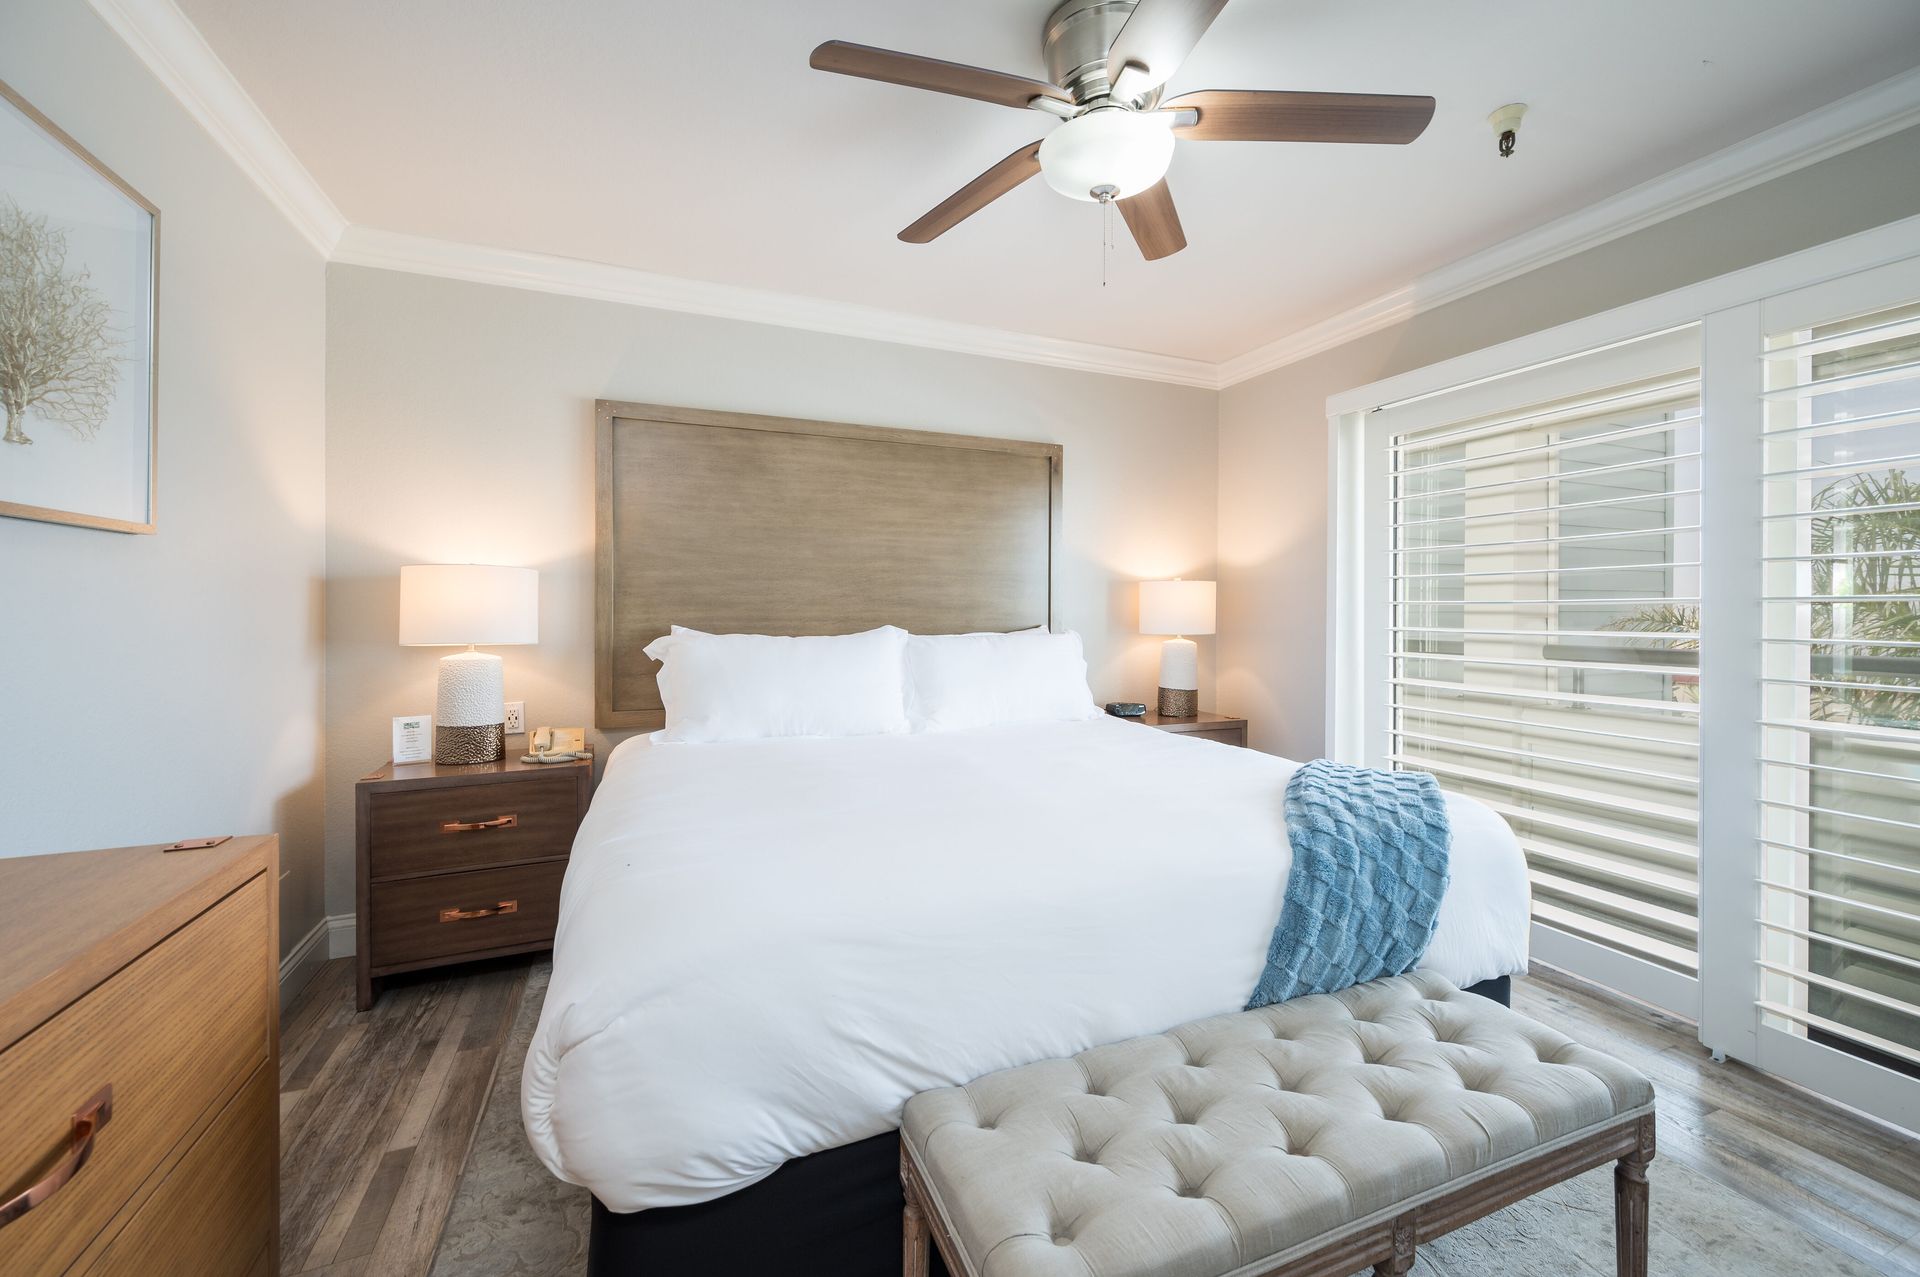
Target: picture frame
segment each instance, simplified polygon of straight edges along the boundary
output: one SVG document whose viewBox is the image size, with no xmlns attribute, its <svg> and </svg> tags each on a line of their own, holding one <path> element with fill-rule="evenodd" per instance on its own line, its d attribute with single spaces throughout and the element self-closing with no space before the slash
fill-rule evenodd
<svg viewBox="0 0 1920 1277">
<path fill-rule="evenodd" d="M 0 516 L 126 533 L 152 534 L 157 526 L 157 315 L 160 214 L 156 207 L 7 84 L 0 81 L 0 301 L 36 318 L 0 349 Z"/>
</svg>

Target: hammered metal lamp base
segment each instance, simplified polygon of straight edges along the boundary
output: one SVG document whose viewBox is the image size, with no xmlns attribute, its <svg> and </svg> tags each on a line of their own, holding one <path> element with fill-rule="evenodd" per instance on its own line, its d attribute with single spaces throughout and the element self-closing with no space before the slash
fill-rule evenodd
<svg viewBox="0 0 1920 1277">
<path fill-rule="evenodd" d="M 1185 718 L 1197 715 L 1197 690 L 1160 687 L 1158 691 L 1158 713 L 1163 717 Z"/>
<path fill-rule="evenodd" d="M 435 727 L 434 762 L 441 765 L 477 764 L 498 761 L 504 757 L 504 723 L 478 726 Z"/>
</svg>

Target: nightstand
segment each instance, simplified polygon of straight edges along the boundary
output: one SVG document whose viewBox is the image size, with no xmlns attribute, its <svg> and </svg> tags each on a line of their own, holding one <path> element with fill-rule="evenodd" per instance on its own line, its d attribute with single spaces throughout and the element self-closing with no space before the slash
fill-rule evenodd
<svg viewBox="0 0 1920 1277">
<path fill-rule="evenodd" d="M 1150 709 L 1143 717 L 1125 720 L 1171 732 L 1189 735 L 1242 747 L 1247 746 L 1247 719 L 1200 710 L 1195 716 L 1177 717 L 1162 716 Z"/>
<path fill-rule="evenodd" d="M 472 765 L 388 764 L 356 783 L 358 1008 L 368 1009 L 382 977 L 446 964 L 550 948 L 556 926 L 561 884 L 577 828 L 588 807 L 592 781 L 592 761 L 528 765 L 511 753 L 504 761 Z"/>
</svg>

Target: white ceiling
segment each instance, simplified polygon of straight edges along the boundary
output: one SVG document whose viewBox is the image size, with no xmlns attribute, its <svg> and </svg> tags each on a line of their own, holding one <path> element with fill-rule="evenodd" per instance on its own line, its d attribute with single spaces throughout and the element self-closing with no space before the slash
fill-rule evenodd
<svg viewBox="0 0 1920 1277">
<path fill-rule="evenodd" d="M 833 37 L 1041 77 L 1040 25 L 1054 0 L 677 0 L 179 0 L 179 4 L 349 221 L 384 230 L 569 257 L 1116 347 L 1220 362 L 1400 286 L 1413 278 L 1920 64 L 1920 4 L 1912 0 L 1607 0 L 1603 3 L 1447 0 L 1234 0 L 1170 86 L 1429 93 L 1440 101 L 1428 133 L 1408 148 L 1182 142 L 1169 176 L 1191 247 L 1159 263 L 1142 262 L 1119 222 L 1102 286 L 1101 211 L 1030 182 L 927 247 L 900 244 L 894 233 L 980 171 L 1050 127 L 1043 115 L 809 70 L 811 47 Z M 1532 104 L 1515 159 L 1498 159 L 1485 114 L 1515 99 Z"/>
</svg>

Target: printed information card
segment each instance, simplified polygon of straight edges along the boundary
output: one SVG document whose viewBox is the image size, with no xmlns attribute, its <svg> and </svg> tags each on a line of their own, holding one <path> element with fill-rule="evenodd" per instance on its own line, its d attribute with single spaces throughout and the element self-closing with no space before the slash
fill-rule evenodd
<svg viewBox="0 0 1920 1277">
<path fill-rule="evenodd" d="M 392 757 L 395 763 L 415 763 L 431 761 L 433 754 L 432 716 L 405 716 L 392 719 Z"/>
</svg>

